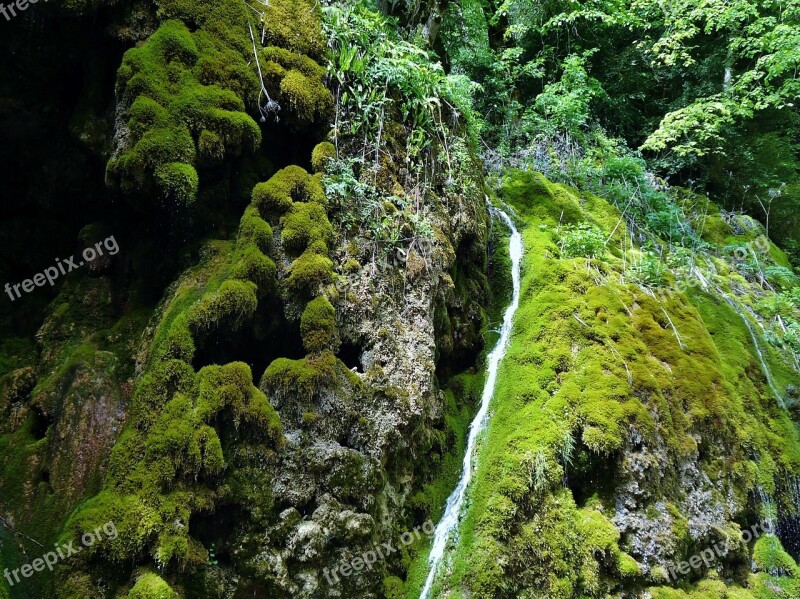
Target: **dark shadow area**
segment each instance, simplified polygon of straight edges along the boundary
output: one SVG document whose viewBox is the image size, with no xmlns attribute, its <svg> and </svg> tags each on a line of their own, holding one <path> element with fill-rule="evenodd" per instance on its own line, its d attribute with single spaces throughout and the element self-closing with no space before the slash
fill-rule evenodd
<svg viewBox="0 0 800 599">
<path fill-rule="evenodd" d="M 344 363 L 347 368 L 360 373 L 364 372 L 362 360 L 362 347 L 354 343 L 347 342 L 341 344 L 338 355 L 337 357 Z"/>
<path fill-rule="evenodd" d="M 298 127 L 282 119 L 277 122 L 270 121 L 262 125 L 263 140 L 262 147 L 265 154 L 277 170 L 290 165 L 297 165 L 311 173 L 311 155 L 314 147 L 326 138 L 327 127 L 324 123 L 313 126 Z"/>
<path fill-rule="evenodd" d="M 800 515 L 780 517 L 778 524 L 778 536 L 784 548 L 796 561 L 800 561 Z"/>
<path fill-rule="evenodd" d="M 572 493 L 575 502 L 578 507 L 583 507 L 591 497 L 596 495 L 601 499 L 605 499 L 612 502 L 615 495 L 615 466 L 619 455 L 600 456 L 590 451 L 580 440 L 571 453 L 571 457 L 567 462 L 565 466 L 564 484 Z M 573 438 L 580 438 L 580 433 L 574 433 Z"/>
<path fill-rule="evenodd" d="M 33 437 L 37 440 L 43 439 L 46 435 L 48 430 L 52 423 L 52 419 L 43 414 L 38 408 L 34 407 L 31 410 L 33 420 L 30 431 Z"/>
<path fill-rule="evenodd" d="M 197 370 L 210 364 L 224 364 L 234 361 L 241 361 L 249 364 L 256 386 L 267 366 L 275 359 L 281 357 L 292 359 L 301 359 L 305 354 L 300 334 L 299 323 L 291 323 L 285 319 L 283 304 L 276 298 L 272 296 L 260 300 L 259 308 L 252 322 L 248 323 L 237 329 L 224 326 L 211 331 L 197 344 L 192 366 Z"/>
</svg>

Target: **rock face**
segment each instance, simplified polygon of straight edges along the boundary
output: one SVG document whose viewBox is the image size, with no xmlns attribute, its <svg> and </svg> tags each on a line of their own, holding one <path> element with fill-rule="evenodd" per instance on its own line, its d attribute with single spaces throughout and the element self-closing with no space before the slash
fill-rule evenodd
<svg viewBox="0 0 800 599">
<path fill-rule="evenodd" d="M 259 25 L 239 2 L 167 4 L 155 16 L 139 5 L 132 13 L 106 15 L 109 37 L 135 45 L 120 60 L 113 111 L 86 110 L 72 125 L 82 149 L 107 163 L 106 179 L 116 218 L 77 228 L 77 243 L 92 245 L 99 231 L 110 230 L 120 241 L 120 256 L 102 256 L 55 291 L 36 334 L 36 353 L 25 345 L 2 379 L 5 435 L 19 448 L 3 451 L 3 512 L 36 540 L 79 539 L 84 532 L 112 520 L 120 533 L 38 579 L 30 588 L 67 597 L 147 593 L 201 597 L 268 595 L 304 597 L 376 597 L 385 594 L 385 580 L 404 575 L 409 554 L 395 551 L 356 576 L 342 574 L 362 554 L 419 526 L 436 506 L 418 495 L 437 476 L 442 456 L 456 447 L 451 410 L 464 410 L 465 395 L 450 405 L 443 386 L 451 376 L 476 364 L 489 297 L 486 272 L 488 221 L 480 169 L 458 109 L 423 105 L 445 91 L 445 75 L 403 41 L 379 14 L 346 17 L 372 19 L 373 34 L 391 40 L 378 60 L 404 53 L 413 77 L 426 76 L 439 87 L 414 91 L 392 87 L 376 142 L 386 154 L 372 165 L 360 159 L 362 136 L 327 131 L 331 123 L 359 114 L 326 77 L 322 20 L 318 7 L 304 1 L 275 0 Z M 336 187 L 338 168 L 352 169 L 354 188 Z M 410 126 L 404 103 L 411 105 L 422 125 Z M 49 520 L 35 519 L 44 506 L 51 506 Z M 75 11 L 92 13 L 97 7 L 80 5 Z"/>
<path fill-rule="evenodd" d="M 487 224 L 482 197 L 462 197 L 464 206 L 483 217 L 476 219 L 447 214 L 438 197 L 427 198 L 438 232 L 437 241 L 420 250 L 412 248 L 404 262 L 352 266 L 343 283 L 329 290 L 335 307 L 338 335 L 350 351 L 351 370 L 341 361 L 336 365 L 335 385 L 325 384 L 306 394 L 291 386 L 283 388 L 267 374 L 261 386 L 279 413 L 287 441 L 281 451 L 271 492 L 286 509 L 282 514 L 308 513 L 280 535 L 268 535 L 268 545 L 253 560 L 269 554 L 270 572 L 276 585 L 292 596 L 380 596 L 386 567 L 394 564 L 382 564 L 352 577 L 330 575 L 326 582 L 322 568 L 335 572 L 381 540 L 389 540 L 413 526 L 404 507 L 415 485 L 415 464 L 425 457 L 419 453 L 442 422 L 444 399 L 436 373 L 438 347 L 436 313 L 446 312 L 473 345 L 480 338 L 481 312 L 475 297 L 457 297 L 450 274 L 456 266 L 455 247 L 468 248 L 472 253 L 461 258 L 463 267 L 472 259 L 479 270 L 487 237 Z M 344 265 L 350 241 L 344 240 L 334 253 Z M 485 294 L 479 281 L 468 281 Z M 474 351 L 467 340 L 459 343 Z"/>
</svg>

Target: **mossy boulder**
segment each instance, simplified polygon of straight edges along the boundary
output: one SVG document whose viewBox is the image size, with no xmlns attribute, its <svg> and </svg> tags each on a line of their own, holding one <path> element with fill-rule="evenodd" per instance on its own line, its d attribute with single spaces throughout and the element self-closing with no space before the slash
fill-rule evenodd
<svg viewBox="0 0 800 599">
<path fill-rule="evenodd" d="M 242 54 L 230 49 L 231 39 L 209 37 L 205 31 L 191 31 L 182 21 L 166 20 L 144 45 L 128 51 L 118 72 L 117 92 L 123 103 L 130 106 L 128 126 L 131 135 L 125 148 L 108 163 L 109 182 L 120 186 L 122 190 L 144 198 L 153 184 L 165 196 L 187 206 L 197 197 L 198 176 L 195 170 L 198 152 L 205 157 L 220 158 L 227 153 L 234 155 L 253 150 L 261 143 L 261 132 L 255 122 L 245 112 L 244 104 L 237 93 L 239 85 L 234 84 L 235 91 L 225 86 L 230 85 L 225 75 L 238 68 L 240 76 L 233 81 L 245 79 L 253 87 L 257 86 L 255 76 Z M 204 57 L 226 51 L 230 63 L 226 73 L 212 73 Z M 229 23 L 241 15 L 242 7 L 231 4 L 233 12 L 224 22 Z"/>
<path fill-rule="evenodd" d="M 198 190 L 199 181 L 197 173 L 193 165 L 176 162 L 174 163 L 161 164 L 155 168 L 155 177 L 158 188 L 166 199 L 176 202 L 180 205 L 185 206 L 194 201 Z"/>
<path fill-rule="evenodd" d="M 312 150 L 312 167 L 315 173 L 322 173 L 326 171 L 330 161 L 336 157 L 336 150 L 333 144 L 327 141 L 319 144 Z"/>
<path fill-rule="evenodd" d="M 240 223 L 239 235 L 238 239 L 239 243 L 251 243 L 263 253 L 268 254 L 272 247 L 273 237 L 272 229 L 269 224 L 260 217 L 255 206 L 249 206 L 242 217 Z"/>
<path fill-rule="evenodd" d="M 305 398 L 310 398 L 323 387 L 336 379 L 336 357 L 330 352 L 325 351 L 317 355 L 304 358 L 300 360 L 292 360 L 284 358 L 278 358 L 269 365 L 264 373 L 260 385 L 260 389 L 273 389 L 282 394 L 299 393 Z"/>
<path fill-rule="evenodd" d="M 312 243 L 320 241 L 326 244 L 330 243 L 333 237 L 333 228 L 329 221 L 324 207 L 318 203 L 310 202 L 294 202 L 292 206 L 287 213 L 281 220 L 282 228 L 281 236 L 284 247 L 289 250 L 302 250 Z"/>
<path fill-rule="evenodd" d="M 303 168 L 296 166 L 289 166 L 279 171 L 266 182 L 257 184 L 253 191 L 252 200 L 262 217 L 268 218 L 282 215 L 291 208 L 294 202 L 317 202 L 325 205 L 325 196 L 320 177 L 308 174 Z"/>
<path fill-rule="evenodd" d="M 139 574 L 134 585 L 126 596 L 129 599 L 179 599 L 179 595 L 159 576 L 151 571 Z"/>
<path fill-rule="evenodd" d="M 243 322 L 252 316 L 257 306 L 256 285 L 250 281 L 227 280 L 222 283 L 217 291 L 204 297 L 190 309 L 187 315 L 187 322 L 190 329 L 195 332 L 205 332 L 224 323 L 234 327 L 240 326 Z"/>
<path fill-rule="evenodd" d="M 292 262 L 286 282 L 287 288 L 297 293 L 307 293 L 331 282 L 334 274 L 332 261 L 326 256 L 309 249 Z"/>
<path fill-rule="evenodd" d="M 303 312 L 301 318 L 301 324 L 300 328 L 304 347 L 308 352 L 315 353 L 327 349 L 336 350 L 336 338 L 335 309 L 323 295 L 310 301 Z"/>
<path fill-rule="evenodd" d="M 268 46 L 275 46 L 297 55 L 306 55 L 314 59 L 322 59 L 325 46 L 325 41 L 322 33 L 320 5 L 314 3 L 307 0 L 271 0 L 264 10 L 264 17 L 263 21 L 265 41 Z"/>
</svg>

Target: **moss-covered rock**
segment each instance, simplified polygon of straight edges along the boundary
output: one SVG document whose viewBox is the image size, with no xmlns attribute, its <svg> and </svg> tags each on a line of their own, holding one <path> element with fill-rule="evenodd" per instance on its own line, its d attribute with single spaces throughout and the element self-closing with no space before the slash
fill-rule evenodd
<svg viewBox="0 0 800 599">
<path fill-rule="evenodd" d="M 754 357 L 752 334 L 732 306 L 701 291 L 656 295 L 643 286 L 627 284 L 621 248 L 632 245 L 614 208 L 596 196 L 589 198 L 534 174 L 510 171 L 503 182 L 502 195 L 517 210 L 524 243 L 522 301 L 516 315 L 511 344 L 499 371 L 488 434 L 479 451 L 473 487 L 454 556 L 433 593 L 462 588 L 486 597 L 508 592 L 552 597 L 607 596 L 631 585 L 643 588 L 659 580 L 668 565 L 720 540 L 715 530 L 726 529 L 728 521 L 754 516 L 748 501 L 753 491 L 778 495 L 777 472 L 797 472 L 800 467 L 800 437 L 774 395 L 767 374 Z M 596 227 L 608 250 L 603 256 L 570 258 L 559 253 L 559 222 Z M 702 586 L 709 592 L 759 596 L 759 592 L 717 582 Z M 741 552 L 732 552 L 717 565 L 737 573 Z M 702 490 L 709 498 L 698 504 L 686 499 L 686 488 Z M 793 585 L 784 571 L 780 585 Z M 717 524 L 697 526 L 703 518 Z M 673 504 L 665 510 L 665 497 Z"/>
<path fill-rule="evenodd" d="M 323 142 L 314 147 L 311 160 L 313 169 L 315 173 L 320 173 L 325 172 L 331 159 L 335 158 L 336 154 L 336 150 L 332 143 L 328 142 Z"/>
<path fill-rule="evenodd" d="M 795 561 L 783 548 L 779 539 L 771 533 L 760 537 L 754 544 L 752 557 L 756 572 L 764 572 L 772 576 L 788 576 L 800 579 L 800 571 Z"/>
<path fill-rule="evenodd" d="M 255 75 L 246 63 L 243 55 L 230 49 L 231 39 L 216 38 L 201 30 L 193 33 L 182 21 L 170 20 L 164 23 L 145 44 L 128 52 L 118 73 L 117 91 L 123 105 L 130 106 L 128 127 L 131 135 L 126 147 L 110 161 L 108 167 L 109 181 L 136 196 L 144 195 L 153 184 L 169 199 L 176 200 L 185 206 L 195 200 L 198 189 L 198 178 L 195 167 L 198 151 L 195 139 L 202 140 L 200 154 L 221 156 L 228 152 L 233 154 L 254 150 L 261 141 L 261 132 L 253 120 L 244 113 L 244 103 L 230 87 L 237 88 L 236 81 L 246 80 L 254 89 L 257 85 Z M 211 73 L 206 57 L 221 52 L 226 53 L 231 60 L 226 73 Z M 241 26 L 242 8 L 232 3 L 232 12 L 220 26 Z M 239 78 L 226 78 L 234 68 L 239 70 Z"/>
<path fill-rule="evenodd" d="M 297 166 L 290 166 L 278 172 L 266 182 L 257 184 L 253 191 L 253 202 L 262 216 L 268 219 L 275 215 L 282 215 L 292 207 L 293 202 L 312 202 L 325 203 L 325 197 L 320 178 L 310 175 L 303 169 Z"/>
<path fill-rule="evenodd" d="M 144 572 L 137 576 L 136 582 L 126 596 L 129 599 L 178 599 L 179 595 L 159 576 L 152 572 Z"/>
<path fill-rule="evenodd" d="M 318 297 L 308 303 L 302 315 L 300 328 L 304 346 L 308 352 L 315 353 L 327 349 L 331 349 L 336 352 L 336 336 L 335 310 L 329 301 L 324 297 Z"/>
</svg>

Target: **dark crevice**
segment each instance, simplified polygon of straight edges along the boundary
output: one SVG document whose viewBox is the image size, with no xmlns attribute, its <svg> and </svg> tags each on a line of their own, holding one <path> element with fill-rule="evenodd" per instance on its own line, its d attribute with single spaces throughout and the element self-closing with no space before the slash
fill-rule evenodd
<svg viewBox="0 0 800 599">
<path fill-rule="evenodd" d="M 39 478 L 39 482 L 41 483 L 50 484 L 50 473 L 48 469 L 45 468 L 40 471 Z"/>
<path fill-rule="evenodd" d="M 615 491 L 615 465 L 617 461 L 614 456 L 601 456 L 589 450 L 582 442 L 578 441 L 570 456 L 561 462 L 566 462 L 565 467 L 564 483 L 571 491 L 575 502 L 578 507 L 586 506 L 587 501 L 595 495 L 602 499 L 608 499 L 612 504 Z M 580 438 L 577 432 L 574 437 Z"/>
<path fill-rule="evenodd" d="M 35 406 L 32 410 L 33 422 L 30 431 L 32 436 L 37 440 L 43 439 L 46 435 L 49 428 L 52 423 L 52 419 L 48 417 L 37 408 Z"/>
<path fill-rule="evenodd" d="M 286 320 L 282 302 L 273 297 L 260 300 L 259 308 L 252 322 L 235 329 L 225 325 L 211 331 L 197 344 L 192 366 L 197 370 L 212 364 L 224 364 L 234 361 L 242 361 L 250 366 L 256 386 L 261 376 L 269 364 L 277 358 L 301 359 L 305 354 L 300 334 L 299 323 L 293 323 Z"/>
<path fill-rule="evenodd" d="M 362 357 L 362 347 L 354 343 L 348 343 L 342 343 L 339 350 L 338 357 L 345 365 L 349 369 L 360 373 L 364 372 Z"/>
</svg>

